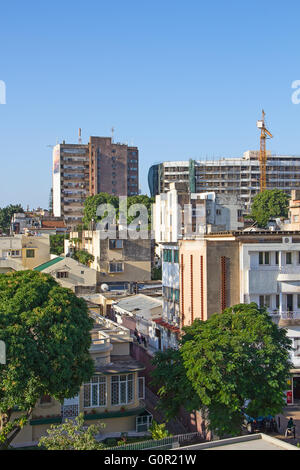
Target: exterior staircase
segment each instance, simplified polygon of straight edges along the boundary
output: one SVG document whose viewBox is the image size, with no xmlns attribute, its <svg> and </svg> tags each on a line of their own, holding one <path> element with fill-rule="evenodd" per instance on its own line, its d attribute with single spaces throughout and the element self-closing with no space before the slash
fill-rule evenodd
<svg viewBox="0 0 300 470">
<path fill-rule="evenodd" d="M 152 415 L 154 420 L 160 423 L 166 423 L 166 427 L 169 432 L 174 435 L 185 434 L 189 432 L 179 419 L 175 418 L 171 420 L 167 423 L 164 415 L 162 411 L 156 409 L 157 404 L 159 399 L 158 396 L 153 393 L 149 388 L 145 387 L 145 398 L 146 408 Z"/>
</svg>

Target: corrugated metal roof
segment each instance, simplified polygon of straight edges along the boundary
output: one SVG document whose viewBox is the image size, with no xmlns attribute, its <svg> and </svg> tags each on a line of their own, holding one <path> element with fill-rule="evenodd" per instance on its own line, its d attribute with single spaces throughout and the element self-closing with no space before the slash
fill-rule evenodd
<svg viewBox="0 0 300 470">
<path fill-rule="evenodd" d="M 34 268 L 32 269 L 40 272 L 49 267 L 64 259 L 64 257 L 57 257 L 53 259 Z"/>
</svg>

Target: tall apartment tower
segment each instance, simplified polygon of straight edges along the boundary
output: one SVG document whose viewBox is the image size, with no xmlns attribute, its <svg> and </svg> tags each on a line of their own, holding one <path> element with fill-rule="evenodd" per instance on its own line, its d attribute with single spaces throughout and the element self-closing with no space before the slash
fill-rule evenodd
<svg viewBox="0 0 300 470">
<path fill-rule="evenodd" d="M 53 150 L 53 216 L 58 217 L 64 217 L 67 226 L 73 228 L 82 222 L 85 198 L 104 192 L 117 196 L 131 196 L 139 194 L 139 156 L 137 147 L 129 147 L 125 144 L 113 143 L 110 137 L 97 137 L 91 136 L 88 144 L 68 144 L 64 142 L 55 146 Z"/>
<path fill-rule="evenodd" d="M 88 145 L 76 144 L 67 144 L 64 142 L 55 146 L 53 150 L 53 215 L 56 217 L 64 217 L 67 226 L 71 227 L 77 225 L 82 221 L 83 213 L 83 207 L 84 201 L 89 194 L 89 149 Z"/>
<path fill-rule="evenodd" d="M 89 187 L 90 195 L 94 195 L 102 192 L 106 192 L 112 195 L 127 196 L 138 195 L 139 191 L 138 186 L 139 177 L 138 168 L 138 163 L 139 159 L 137 147 L 129 147 L 125 144 L 113 143 L 111 138 L 105 137 L 97 137 L 91 136 L 89 143 L 89 152 L 90 174 Z"/>
</svg>

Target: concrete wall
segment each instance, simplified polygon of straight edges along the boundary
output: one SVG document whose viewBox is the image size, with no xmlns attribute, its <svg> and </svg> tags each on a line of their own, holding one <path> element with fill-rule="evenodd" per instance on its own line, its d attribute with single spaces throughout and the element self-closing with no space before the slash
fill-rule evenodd
<svg viewBox="0 0 300 470">
<path fill-rule="evenodd" d="M 180 247 L 180 300 L 181 318 L 184 325 L 190 325 L 194 319 L 199 318 L 205 320 L 215 313 L 221 313 L 222 309 L 222 302 L 221 295 L 224 289 L 226 301 L 225 304 L 226 307 L 239 303 L 240 294 L 239 271 L 239 246 L 237 241 L 215 241 L 206 239 L 198 240 L 183 240 L 179 243 Z M 222 257 L 224 257 L 225 263 L 225 270 L 222 274 Z M 224 280 L 225 286 L 223 290 L 222 284 Z"/>
</svg>

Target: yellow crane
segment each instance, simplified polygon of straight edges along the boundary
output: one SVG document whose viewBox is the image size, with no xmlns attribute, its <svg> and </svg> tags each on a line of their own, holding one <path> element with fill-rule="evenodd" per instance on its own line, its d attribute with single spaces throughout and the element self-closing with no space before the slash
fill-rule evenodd
<svg viewBox="0 0 300 470">
<path fill-rule="evenodd" d="M 262 111 L 262 119 L 257 121 L 257 128 L 261 130 L 260 141 L 260 153 L 259 157 L 260 167 L 260 192 L 266 190 L 266 168 L 267 164 L 266 145 L 266 139 L 268 138 L 272 138 L 273 136 L 267 129 L 265 126 L 265 113 L 263 109 Z"/>
</svg>

